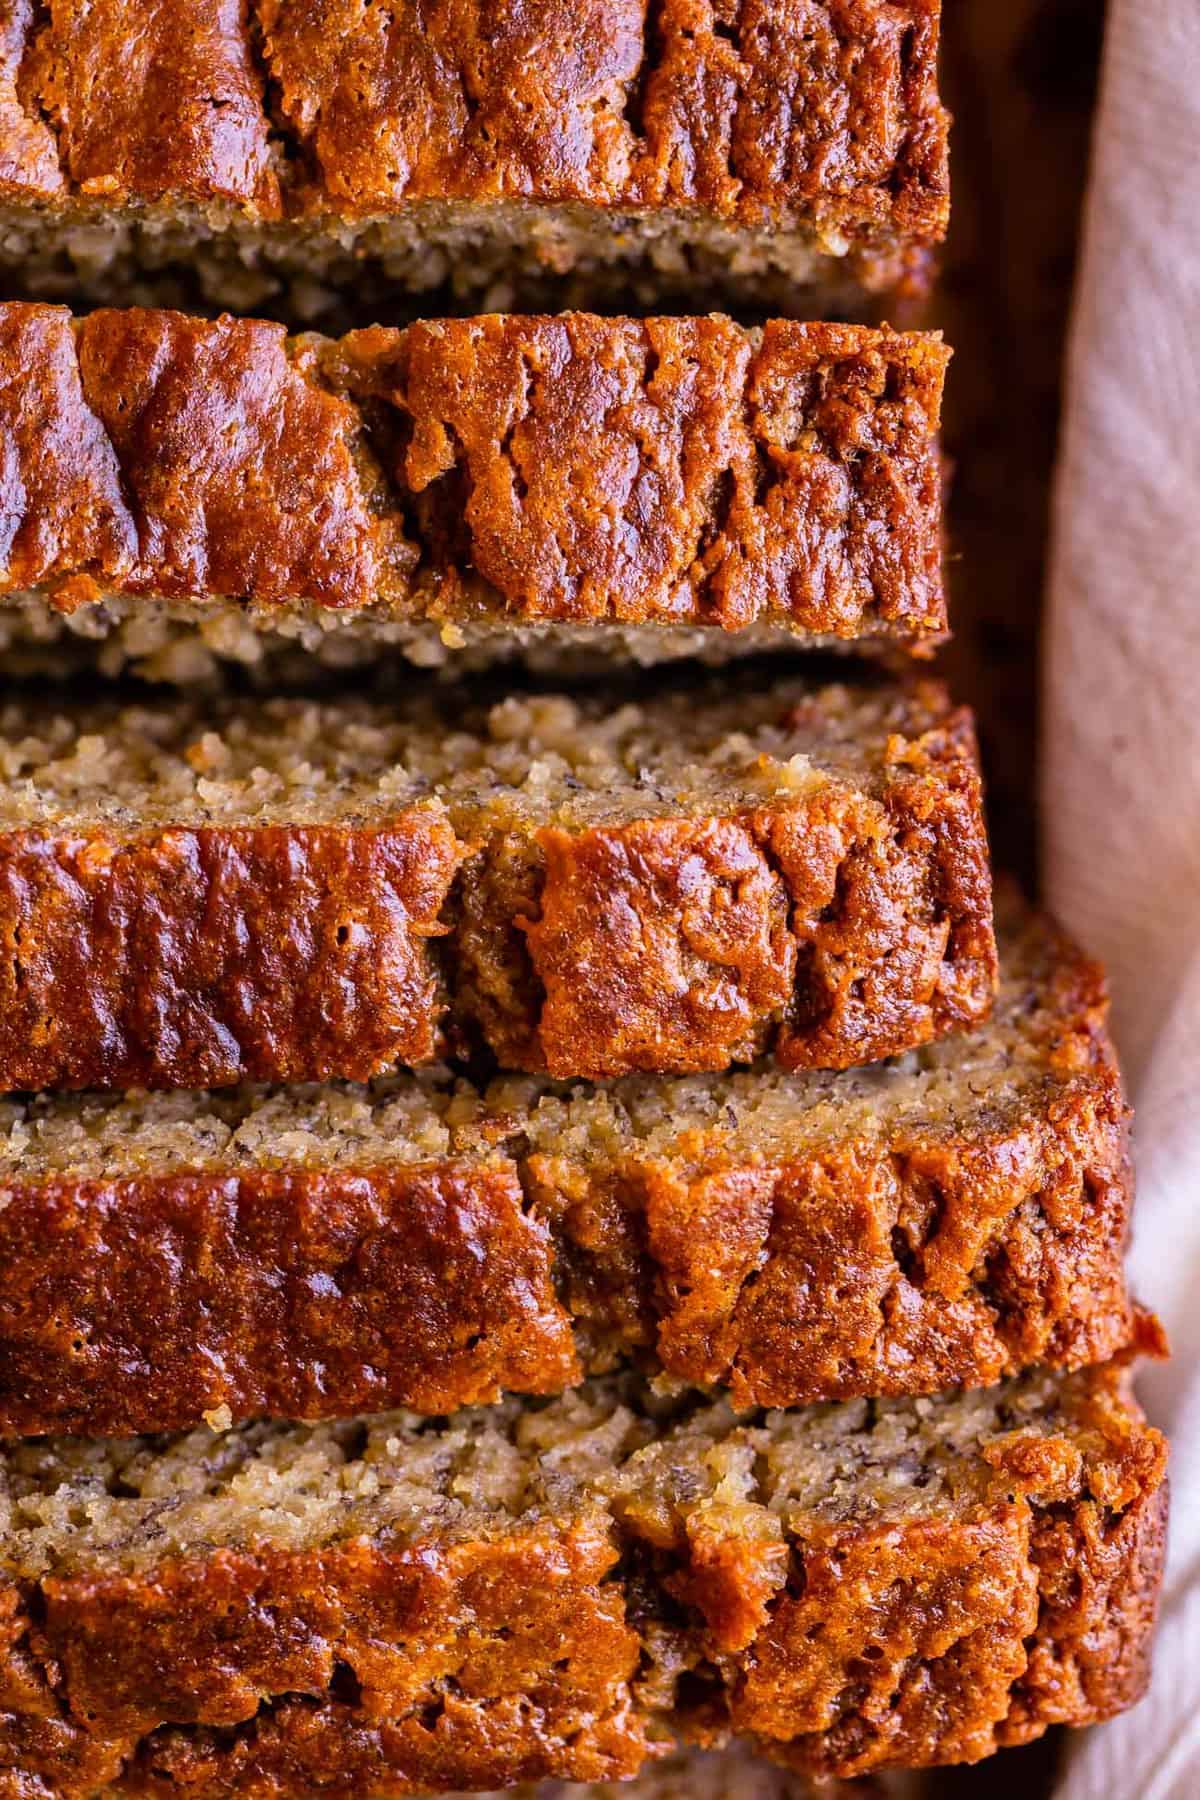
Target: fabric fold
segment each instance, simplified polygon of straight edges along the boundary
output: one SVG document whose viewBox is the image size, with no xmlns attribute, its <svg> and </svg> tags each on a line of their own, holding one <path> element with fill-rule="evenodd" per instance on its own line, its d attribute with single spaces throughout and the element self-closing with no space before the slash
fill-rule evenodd
<svg viewBox="0 0 1200 1800">
<path fill-rule="evenodd" d="M 1200 1191 L 1200 659 L 1200 11 L 1194 0 L 1112 0 L 1082 263 L 1069 361 L 1063 440 L 1057 486 L 1044 682 L 1043 845 L 1047 896 L 1054 910 L 1111 969 L 1118 1037 L 1133 1102 L 1139 1178 L 1131 1272 L 1138 1291 L 1163 1314 L 1175 1359 L 1143 1376 L 1142 1397 L 1174 1439 L 1172 1544 L 1153 1688 L 1139 1709 L 1086 1738 L 1071 1754 L 1058 1800 L 1095 1800 L 1118 1793 L 1144 1800 L 1186 1800 L 1200 1790 Z"/>
</svg>

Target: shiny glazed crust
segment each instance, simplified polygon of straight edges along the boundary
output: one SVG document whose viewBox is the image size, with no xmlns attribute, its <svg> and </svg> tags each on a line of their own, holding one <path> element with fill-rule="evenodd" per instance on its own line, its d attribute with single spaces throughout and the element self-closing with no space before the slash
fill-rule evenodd
<svg viewBox="0 0 1200 1800">
<path fill-rule="evenodd" d="M 516 813 L 503 787 L 445 811 L 435 798 L 397 801 L 374 818 L 306 824 L 303 794 L 281 821 L 196 823 L 197 813 L 138 823 L 155 790 L 137 786 L 119 821 L 56 824 L 53 804 L 33 798 L 0 841 L 0 1088 L 215 1087 L 242 1081 L 363 1080 L 394 1065 L 436 1061 L 448 1038 L 483 1040 L 503 1067 L 592 1079 L 641 1070 L 719 1069 L 770 1050 L 785 1067 L 842 1067 L 888 1056 L 987 1017 L 995 991 L 996 959 L 976 746 L 968 714 L 951 710 L 938 685 L 874 686 L 860 713 L 859 771 L 823 772 L 797 789 L 743 787 L 708 811 L 703 791 L 664 807 L 625 794 L 607 822 L 571 824 L 563 804 Z M 781 741 L 817 745 L 847 711 L 847 688 L 814 689 L 795 682 L 776 688 Z M 347 723 L 390 713 L 323 713 L 325 741 L 341 744 Z M 460 719 L 451 700 L 433 739 Z M 678 695 L 663 697 L 664 719 L 679 718 Z M 751 686 L 744 691 L 760 710 L 772 700 Z M 219 714 L 206 709 L 199 730 L 216 730 Z M 13 730 L 38 729 L 25 714 Z"/>
<path fill-rule="evenodd" d="M 0 305 L 0 503 L 6 518 L 0 593 L 39 593 L 65 618 L 114 594 L 152 610 L 155 600 L 244 607 L 265 627 L 282 610 L 334 628 L 363 616 L 428 622 L 452 643 L 455 627 L 572 624 L 703 626 L 724 634 L 768 624 L 801 636 L 886 636 L 919 645 L 945 632 L 937 426 L 947 353 L 937 338 L 836 325 L 771 324 L 757 334 L 719 318 L 637 320 L 496 315 L 293 340 L 276 324 L 141 310 L 96 312 L 77 322 L 60 308 Z"/>
<path fill-rule="evenodd" d="M 776 7 L 757 0 L 588 0 L 582 10 L 548 0 L 491 7 L 479 0 L 366 8 L 338 0 L 102 0 L 17 0 L 0 35 L 0 188 L 11 201 L 88 211 L 225 206 L 232 220 L 256 225 L 323 217 L 340 226 L 426 202 L 489 204 L 506 198 L 617 215 L 635 236 L 638 213 L 677 208 L 745 227 L 764 225 L 816 235 L 832 255 L 937 241 L 947 222 L 946 116 L 937 95 L 938 0 L 830 0 Z"/>
<path fill-rule="evenodd" d="M 502 1390 L 553 1394 L 631 1354 L 689 1384 L 728 1384 L 742 1407 L 983 1386 L 1034 1363 L 1073 1368 L 1114 1356 L 1139 1335 L 1121 1272 L 1131 1193 L 1124 1104 L 1105 1025 L 1107 1002 L 1100 972 L 1048 926 L 1008 929 L 1005 961 L 1020 962 L 1029 997 L 1002 1002 L 1036 1018 L 1036 1039 L 1015 1097 L 975 1097 L 965 1054 L 954 1121 L 900 1119 L 870 1139 L 851 1121 L 822 1144 L 764 1149 L 728 1128 L 678 1130 L 677 1141 L 596 1152 L 565 1133 L 555 1147 L 523 1142 L 531 1121 L 519 1111 L 486 1127 L 495 1149 L 386 1167 L 365 1151 L 341 1167 L 246 1168 L 221 1155 L 207 1168 L 146 1167 L 136 1174 L 15 1173 L 0 1185 L 0 1433 L 118 1434 L 189 1428 L 207 1414 L 331 1417 L 399 1405 L 436 1414 L 498 1398 Z"/>
<path fill-rule="evenodd" d="M 1073 1378 L 1063 1392 L 1063 1424 L 1046 1436 L 1016 1430 L 981 1444 L 977 1469 L 961 1499 L 901 1517 L 790 1515 L 782 1536 L 742 1537 L 718 1505 L 695 1507 L 680 1493 L 672 1533 L 654 1500 L 628 1499 L 616 1524 L 603 1508 L 497 1524 L 477 1536 L 393 1544 L 362 1538 L 302 1550 L 222 1550 L 128 1570 L 69 1572 L 7 1589 L 0 1686 L 9 1711 L 0 1723 L 0 1765 L 71 1800 L 107 1783 L 127 1793 L 285 1795 L 314 1788 L 357 1795 L 483 1787 L 546 1777 L 594 1781 L 632 1774 L 669 1735 L 716 1744 L 735 1733 L 805 1772 L 840 1774 L 977 1759 L 1058 1723 L 1085 1724 L 1131 1705 L 1144 1690 L 1165 1529 L 1164 1446 L 1123 1396 L 1121 1377 L 1109 1368 Z"/>
</svg>

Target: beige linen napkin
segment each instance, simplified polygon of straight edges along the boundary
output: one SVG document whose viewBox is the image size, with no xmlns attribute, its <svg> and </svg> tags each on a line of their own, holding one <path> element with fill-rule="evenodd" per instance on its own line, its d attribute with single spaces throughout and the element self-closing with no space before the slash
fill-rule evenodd
<svg viewBox="0 0 1200 1800">
<path fill-rule="evenodd" d="M 1112 970 L 1118 1039 L 1135 1108 L 1139 1183 L 1132 1268 L 1137 1290 L 1163 1314 L 1175 1350 L 1172 1365 L 1146 1373 L 1140 1388 L 1153 1417 L 1173 1433 L 1171 1550 L 1154 1684 L 1142 1707 L 1085 1738 L 1071 1756 L 1060 1800 L 1196 1800 L 1200 1793 L 1200 0 L 1112 0 L 1082 265 L 1070 355 L 1064 438 L 1058 479 L 1045 677 L 1042 797 L 1046 888 L 1051 905 Z"/>
</svg>

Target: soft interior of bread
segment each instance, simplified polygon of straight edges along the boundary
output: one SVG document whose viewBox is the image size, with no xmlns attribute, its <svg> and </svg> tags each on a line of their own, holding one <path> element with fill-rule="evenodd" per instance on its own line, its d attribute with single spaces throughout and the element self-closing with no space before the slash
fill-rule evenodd
<svg viewBox="0 0 1200 1800">
<path fill-rule="evenodd" d="M 0 209 L 0 258 L 13 268 L 22 292 L 41 299 L 89 299 L 106 304 L 205 304 L 237 312 L 269 310 L 291 322 L 342 325 L 375 314 L 392 322 L 406 310 L 404 296 L 438 294 L 438 310 L 555 310 L 570 303 L 574 281 L 585 281 L 593 304 L 605 295 L 624 310 L 646 308 L 683 295 L 722 295 L 778 310 L 824 289 L 830 310 L 862 307 L 862 286 L 879 291 L 894 285 L 903 271 L 898 253 L 851 258 L 852 241 L 833 225 L 780 217 L 756 227 L 732 225 L 699 208 L 608 209 L 577 204 L 496 199 L 481 203 L 422 201 L 391 215 L 257 223 L 227 205 L 73 203 L 64 207 L 10 206 Z"/>
<path fill-rule="evenodd" d="M 465 832 L 518 820 L 571 826 L 760 805 L 805 793 L 835 778 L 874 787 L 890 734 L 921 732 L 936 721 L 929 705 L 901 687 L 815 687 L 797 679 L 771 685 L 720 683 L 702 697 L 687 683 L 644 704 L 546 693 L 514 695 L 486 709 L 461 696 L 398 698 L 393 705 L 276 700 L 201 708 L 173 702 L 130 707 L 88 706 L 70 711 L 18 702 L 0 710 L 0 824 L 68 827 L 102 823 L 135 831 L 164 823 L 378 823 L 417 803 L 444 807 Z"/>
<path fill-rule="evenodd" d="M 501 1076 L 484 1089 L 439 1068 L 390 1076 L 365 1087 L 343 1084 L 199 1093 L 49 1095 L 0 1102 L 0 1180 L 31 1182 L 59 1174 L 100 1180 L 209 1167 L 231 1172 L 283 1167 L 367 1169 L 459 1157 L 536 1153 L 604 1169 L 641 1156 L 689 1166 L 793 1157 L 835 1140 L 874 1141 L 906 1124 L 966 1141 L 1036 1105 L 1053 1082 L 1045 1047 L 1054 1034 L 1055 941 L 1044 929 L 1012 921 L 1002 940 L 1003 982 L 992 1019 L 978 1030 L 870 1067 L 788 1074 L 770 1065 L 735 1073 L 681 1077 L 637 1076 L 602 1085 L 557 1084 L 533 1077 Z"/>
<path fill-rule="evenodd" d="M 455 1120 L 477 1154 L 487 1150 L 480 1120 L 486 1109 L 480 1093 L 438 1068 L 382 1078 L 369 1088 L 349 1084 L 299 1085 L 281 1089 L 244 1088 L 203 1092 L 48 1094 L 28 1101 L 0 1100 L 0 1179 L 28 1181 L 56 1173 L 94 1179 L 220 1168 L 232 1172 L 283 1167 L 366 1168 L 439 1160 L 456 1152 Z"/>
<path fill-rule="evenodd" d="M 421 1538 L 451 1539 L 535 1523 L 598 1516 L 651 1536 L 699 1508 L 719 1508 L 725 1530 L 758 1539 L 818 1521 L 904 1520 L 974 1503 L 995 1480 L 980 1451 L 993 1439 L 1017 1429 L 1042 1434 L 1069 1428 L 1059 1403 L 1063 1381 L 1039 1371 L 986 1391 L 909 1401 L 861 1401 L 739 1419 L 724 1401 L 702 1402 L 668 1414 L 641 1385 L 625 1377 L 601 1381 L 544 1404 L 503 1403 L 430 1421 L 399 1412 L 325 1425 L 258 1424 L 217 1433 L 205 1428 L 175 1439 L 14 1441 L 0 1466 L 0 1562 L 23 1579 L 82 1569 L 137 1569 L 175 1555 L 207 1555 L 220 1546 L 307 1549 L 365 1536 L 398 1544 Z"/>
<path fill-rule="evenodd" d="M 381 654 L 422 669 L 457 675 L 508 663 L 559 678 L 602 675 L 618 661 L 648 667 L 690 659 L 717 666 L 769 650 L 843 650 L 847 641 L 822 634 L 794 634 L 784 626 L 759 623 L 736 631 L 670 624 L 627 626 L 600 621 L 585 625 L 521 623 L 503 611 L 449 622 L 402 616 L 383 606 L 344 610 L 306 606 L 257 607 L 219 599 L 188 601 L 109 595 L 65 615 L 49 605 L 43 593 L 0 595 L 0 668 L 17 676 L 96 671 L 115 678 L 130 671 L 145 680 L 182 686 L 217 682 L 230 664 L 272 683 L 301 683 L 317 672 L 352 671 L 376 667 Z M 858 646 L 885 648 L 887 638 L 854 640 Z"/>
</svg>

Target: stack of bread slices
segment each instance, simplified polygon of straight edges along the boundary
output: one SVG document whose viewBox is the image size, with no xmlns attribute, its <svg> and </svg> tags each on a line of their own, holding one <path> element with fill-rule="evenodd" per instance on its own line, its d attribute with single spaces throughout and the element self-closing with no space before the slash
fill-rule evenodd
<svg viewBox="0 0 1200 1800">
<path fill-rule="evenodd" d="M 1099 969 L 990 875 L 973 722 L 927 670 L 946 629 L 939 410 L 948 354 L 938 335 L 886 327 L 921 295 L 947 216 L 947 126 L 936 83 L 939 0 L 221 0 L 56 0 L 10 7 L 0 35 L 0 1177 L 0 1795 L 29 1800 L 115 1795 L 388 1796 L 639 1777 L 648 1795 L 798 1799 L 817 1784 L 964 1761 L 1127 1707 L 1144 1687 L 1164 1524 L 1163 1446 L 1130 1395 L 1130 1366 L 1159 1333 L 1127 1295 L 1128 1128 Z"/>
</svg>

